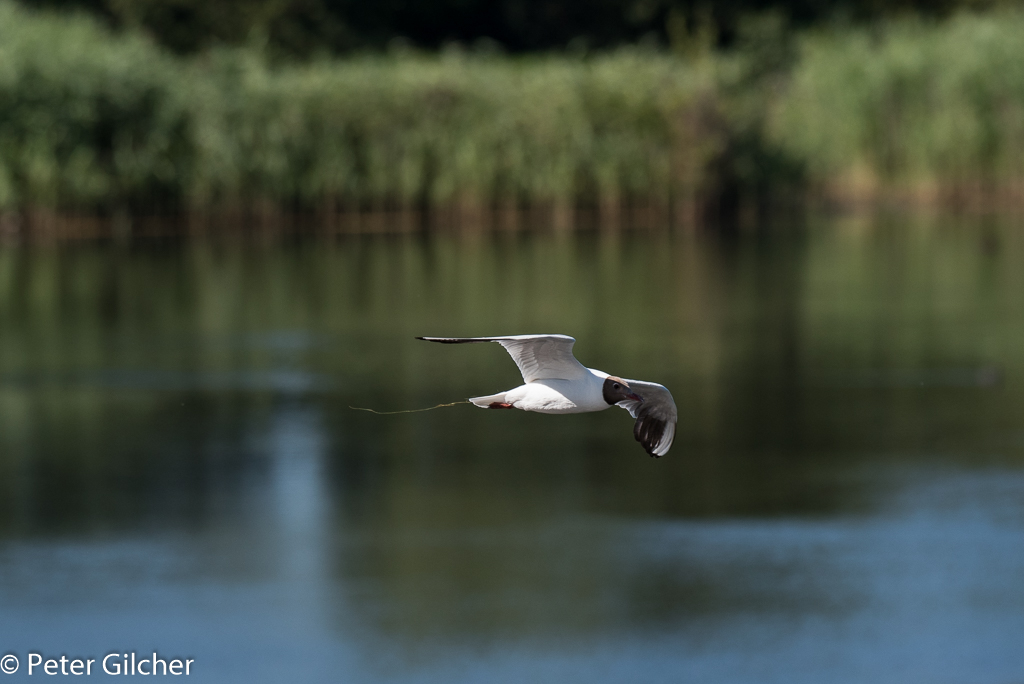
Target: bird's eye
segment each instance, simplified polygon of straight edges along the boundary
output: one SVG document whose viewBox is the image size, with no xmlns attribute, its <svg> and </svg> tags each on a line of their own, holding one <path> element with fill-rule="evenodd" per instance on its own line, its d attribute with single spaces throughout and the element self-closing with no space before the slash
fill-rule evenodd
<svg viewBox="0 0 1024 684">
<path fill-rule="evenodd" d="M 613 385 L 614 389 L 619 389 L 622 387 L 618 384 L 616 383 Z"/>
</svg>

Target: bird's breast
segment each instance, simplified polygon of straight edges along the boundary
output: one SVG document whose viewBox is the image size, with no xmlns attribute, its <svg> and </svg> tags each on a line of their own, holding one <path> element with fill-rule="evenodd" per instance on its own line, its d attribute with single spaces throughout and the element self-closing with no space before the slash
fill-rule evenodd
<svg viewBox="0 0 1024 684">
<path fill-rule="evenodd" d="M 545 379 L 532 382 L 510 391 L 506 395 L 506 400 L 521 410 L 555 414 L 564 413 L 579 413 L 603 410 L 609 407 L 602 397 L 600 384 L 588 378 L 581 380 L 567 380 Z"/>
</svg>

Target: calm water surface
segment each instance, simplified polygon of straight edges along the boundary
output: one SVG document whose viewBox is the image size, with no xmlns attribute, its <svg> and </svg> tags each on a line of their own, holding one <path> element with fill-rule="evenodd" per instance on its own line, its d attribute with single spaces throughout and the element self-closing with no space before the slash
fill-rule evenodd
<svg viewBox="0 0 1024 684">
<path fill-rule="evenodd" d="M 0 247 L 0 651 L 22 659 L 13 681 L 27 681 L 28 652 L 97 658 L 114 651 L 195 659 L 191 680 L 206 682 L 922 682 L 1024 682 L 1024 225 L 965 218 L 958 221 L 824 221 L 775 235 L 720 239 L 644 234 L 510 235 Z M 483 335 L 556 331 L 576 336 L 580 361 L 616 374 L 661 381 L 673 389 L 682 415 L 675 446 L 666 459 L 649 459 L 633 440 L 626 412 L 557 417 L 459 407 L 382 417 L 348 408 L 413 409 L 518 385 L 516 368 L 497 344 L 448 348 L 414 341 L 414 335 Z"/>
</svg>

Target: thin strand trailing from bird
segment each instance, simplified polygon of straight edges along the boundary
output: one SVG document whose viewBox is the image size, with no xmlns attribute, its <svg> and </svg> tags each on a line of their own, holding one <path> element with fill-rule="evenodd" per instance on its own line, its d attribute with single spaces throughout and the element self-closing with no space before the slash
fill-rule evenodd
<svg viewBox="0 0 1024 684">
<path fill-rule="evenodd" d="M 390 415 L 428 411 L 444 407 L 454 406 L 460 404 L 470 404 L 471 402 L 467 400 L 448 403 L 439 404 L 433 407 L 417 409 L 394 411 L 379 411 L 369 408 L 365 408 L 349 406 L 350 409 L 370 412 L 379 415 Z"/>
</svg>

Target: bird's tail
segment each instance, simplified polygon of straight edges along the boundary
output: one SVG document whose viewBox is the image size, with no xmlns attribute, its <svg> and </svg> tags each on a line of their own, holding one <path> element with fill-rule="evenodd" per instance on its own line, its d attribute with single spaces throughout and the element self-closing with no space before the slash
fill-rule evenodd
<svg viewBox="0 0 1024 684">
<path fill-rule="evenodd" d="M 502 404 L 506 403 L 505 397 L 507 392 L 502 392 L 497 394 L 473 398 L 469 398 L 469 401 L 475 405 L 482 408 L 490 408 L 494 404 Z"/>
</svg>

